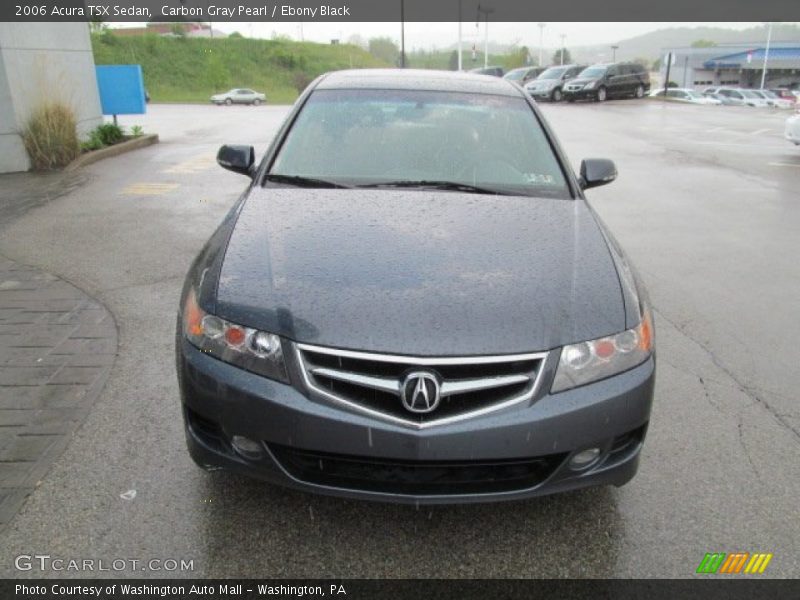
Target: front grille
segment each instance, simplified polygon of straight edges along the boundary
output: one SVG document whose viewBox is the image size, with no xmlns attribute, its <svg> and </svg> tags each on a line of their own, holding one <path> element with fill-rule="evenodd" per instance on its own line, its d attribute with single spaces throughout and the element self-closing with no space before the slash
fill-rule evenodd
<svg viewBox="0 0 800 600">
<path fill-rule="evenodd" d="M 515 459 L 470 461 L 417 461 L 370 458 L 310 451 L 269 444 L 269 448 L 275 458 L 286 471 L 297 480 L 313 484 L 353 490 L 415 495 L 457 495 L 505 492 L 529 489 L 541 483 L 551 475 L 564 459 L 564 454 Z"/>
<path fill-rule="evenodd" d="M 306 383 L 310 389 L 328 399 L 343 403 L 353 408 L 391 421 L 418 427 L 424 427 L 466 418 L 530 399 L 534 394 L 546 353 L 490 356 L 456 357 L 413 357 L 357 352 L 300 344 L 296 344 L 297 355 Z M 420 373 L 431 374 L 441 395 L 439 405 L 429 412 L 413 412 L 402 402 L 403 391 L 409 385 L 407 377 Z"/>
</svg>

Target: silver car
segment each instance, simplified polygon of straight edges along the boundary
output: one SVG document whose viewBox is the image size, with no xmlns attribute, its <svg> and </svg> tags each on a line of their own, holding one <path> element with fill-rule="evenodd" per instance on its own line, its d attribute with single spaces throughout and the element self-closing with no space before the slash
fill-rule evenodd
<svg viewBox="0 0 800 600">
<path fill-rule="evenodd" d="M 256 106 L 266 101 L 266 95 L 247 88 L 235 88 L 223 93 L 211 96 L 210 101 L 215 104 L 220 105 L 224 104 L 228 105 L 237 104 L 247 104 Z"/>
</svg>

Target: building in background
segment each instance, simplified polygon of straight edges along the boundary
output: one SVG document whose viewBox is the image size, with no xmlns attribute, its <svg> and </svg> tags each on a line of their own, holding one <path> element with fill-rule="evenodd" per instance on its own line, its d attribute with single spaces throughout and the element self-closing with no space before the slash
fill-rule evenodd
<svg viewBox="0 0 800 600">
<path fill-rule="evenodd" d="M 764 62 L 765 48 L 764 42 L 748 44 L 721 44 L 713 47 L 701 48 L 688 47 L 663 49 L 660 74 L 663 79 L 666 75 L 666 57 L 670 51 L 673 55 L 673 63 L 670 68 L 669 79 L 680 87 L 687 88 L 703 88 L 709 86 L 727 85 L 736 87 L 753 88 L 760 87 Z M 765 87 L 769 88 L 780 87 L 800 88 L 800 42 L 773 42 L 770 46 Z"/>
<path fill-rule="evenodd" d="M 103 122 L 88 24 L 84 23 L 18 23 L 0 22 L 0 173 L 29 170 L 30 164 L 20 133 L 31 111 L 44 100 L 58 100 L 71 107 L 76 115 L 79 135 L 83 135 Z"/>
</svg>

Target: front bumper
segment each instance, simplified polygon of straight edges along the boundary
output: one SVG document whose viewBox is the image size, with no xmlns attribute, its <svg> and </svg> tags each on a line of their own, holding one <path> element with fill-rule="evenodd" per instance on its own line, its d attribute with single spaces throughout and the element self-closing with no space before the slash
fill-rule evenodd
<svg viewBox="0 0 800 600">
<path fill-rule="evenodd" d="M 304 389 L 279 383 L 216 360 L 182 339 L 178 341 L 177 358 L 188 448 L 196 463 L 208 468 L 221 467 L 301 490 L 360 499 L 420 504 L 463 503 L 521 499 L 589 486 L 607 484 L 622 485 L 634 476 L 650 415 L 656 364 L 653 358 L 627 372 L 599 382 L 553 395 L 547 394 L 558 354 L 553 352 L 545 365 L 541 389 L 530 402 L 459 422 L 419 430 L 365 416 L 329 402 Z M 567 464 L 574 454 L 588 448 L 601 448 L 600 458 L 588 468 L 576 472 Z M 234 434 L 258 441 L 262 451 L 256 458 L 236 451 L 230 442 Z M 301 381 L 291 356 L 287 351 L 287 366 L 293 381 Z"/>
<path fill-rule="evenodd" d="M 563 97 L 568 100 L 571 99 L 579 100 L 580 99 L 595 99 L 597 90 L 596 88 L 589 89 L 570 90 L 566 87 L 563 91 Z"/>
</svg>

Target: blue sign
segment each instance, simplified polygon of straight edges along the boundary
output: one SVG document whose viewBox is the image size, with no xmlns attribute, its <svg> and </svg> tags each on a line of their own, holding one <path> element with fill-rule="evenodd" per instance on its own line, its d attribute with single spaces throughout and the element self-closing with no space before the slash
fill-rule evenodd
<svg viewBox="0 0 800 600">
<path fill-rule="evenodd" d="M 146 110 L 145 93 L 141 65 L 112 65 L 110 66 L 96 66 L 96 75 L 101 103 L 103 115 L 144 114 Z"/>
</svg>

